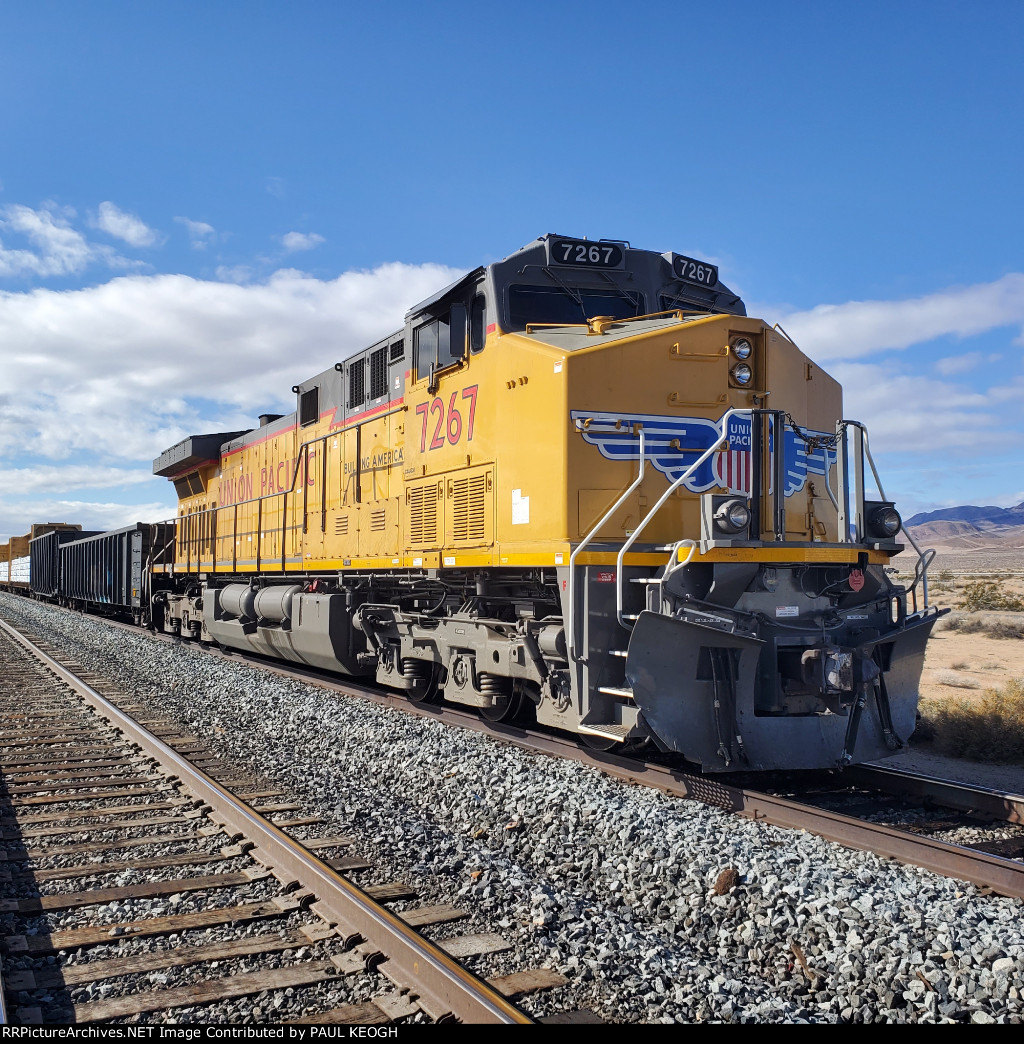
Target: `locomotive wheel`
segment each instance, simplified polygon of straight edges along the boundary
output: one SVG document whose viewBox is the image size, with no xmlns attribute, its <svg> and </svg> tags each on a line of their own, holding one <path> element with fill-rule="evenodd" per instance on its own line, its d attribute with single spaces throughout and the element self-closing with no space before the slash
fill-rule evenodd
<svg viewBox="0 0 1024 1044">
<path fill-rule="evenodd" d="M 519 719 L 523 714 L 529 701 L 526 696 L 525 691 L 516 686 L 511 694 L 496 699 L 491 706 L 479 708 L 480 715 L 487 720 L 496 723 L 511 722 Z"/>
<path fill-rule="evenodd" d="M 415 704 L 427 705 L 439 703 L 443 700 L 443 690 L 439 683 L 441 679 L 441 667 L 434 664 L 422 677 L 419 684 L 404 690 L 405 694 L 409 701 Z M 418 664 L 424 661 L 411 661 Z"/>
<path fill-rule="evenodd" d="M 491 690 L 493 703 L 489 706 L 477 708 L 480 714 L 486 720 L 497 723 L 515 723 L 526 724 L 535 720 L 534 711 L 541 698 L 537 686 L 522 679 L 511 679 L 511 691 L 506 695 L 492 682 L 485 682 Z M 480 679 L 487 679 L 489 675 L 483 674 Z"/>
<path fill-rule="evenodd" d="M 578 739 L 587 747 L 593 750 L 603 752 L 607 752 L 624 748 L 625 745 L 620 740 L 584 733 L 578 733 Z"/>
<path fill-rule="evenodd" d="M 431 684 L 424 687 L 420 687 L 404 690 L 406 696 L 409 701 L 415 704 L 426 705 L 440 703 L 443 698 L 443 691 L 439 689 L 436 685 Z"/>
</svg>

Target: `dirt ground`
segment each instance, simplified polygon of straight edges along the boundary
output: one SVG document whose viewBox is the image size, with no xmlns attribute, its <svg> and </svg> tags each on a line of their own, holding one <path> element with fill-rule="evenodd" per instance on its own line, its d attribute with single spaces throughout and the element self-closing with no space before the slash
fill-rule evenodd
<svg viewBox="0 0 1024 1044">
<path fill-rule="evenodd" d="M 948 628 L 948 617 L 939 621 L 928 643 L 920 690 L 921 700 L 957 698 L 968 700 L 981 697 L 987 689 L 1000 688 L 1012 679 L 1024 679 L 1024 638 L 996 638 L 981 632 L 965 633 Z M 966 614 L 959 610 L 960 597 L 966 584 L 981 581 L 995 583 L 1003 593 L 1024 597 L 1024 553 L 1002 553 L 996 556 L 981 551 L 975 555 L 960 552 L 938 555 L 929 571 L 931 603 L 952 610 L 951 616 L 976 616 L 1017 625 L 1024 631 L 1024 613 L 985 613 Z M 911 744 L 911 748 L 886 762 L 923 772 L 940 773 L 952 778 L 1024 794 L 1024 766 L 1003 766 L 942 757 L 925 746 Z M 895 564 L 903 570 L 910 566 L 901 555 Z"/>
</svg>

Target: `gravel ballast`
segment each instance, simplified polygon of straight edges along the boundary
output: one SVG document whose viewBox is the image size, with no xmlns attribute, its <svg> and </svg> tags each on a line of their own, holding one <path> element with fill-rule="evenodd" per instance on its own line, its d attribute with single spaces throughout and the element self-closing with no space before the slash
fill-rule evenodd
<svg viewBox="0 0 1024 1044">
<path fill-rule="evenodd" d="M 708 807 L 607 779 L 592 769 L 525 752 L 463 730 L 335 694 L 250 667 L 9 595 L 0 595 L 0 611 L 163 712 L 216 747 L 231 762 L 281 784 L 328 821 L 323 830 L 356 836 L 355 849 L 377 865 L 366 879 L 407 881 L 426 902 L 448 902 L 472 911 L 472 920 L 434 935 L 497 930 L 515 945 L 512 953 L 476 959 L 473 968 L 488 976 L 539 965 L 555 968 L 570 978 L 568 986 L 521 1000 L 539 1014 L 585 1006 L 611 1022 L 1021 1022 L 1024 1017 L 1024 904 L 811 836 L 757 824 Z"/>
</svg>

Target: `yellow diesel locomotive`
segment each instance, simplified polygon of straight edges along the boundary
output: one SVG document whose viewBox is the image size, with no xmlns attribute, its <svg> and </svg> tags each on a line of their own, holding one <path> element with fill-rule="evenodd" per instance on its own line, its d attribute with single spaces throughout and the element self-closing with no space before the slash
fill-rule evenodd
<svg viewBox="0 0 1024 1044">
<path fill-rule="evenodd" d="M 376 680 L 417 700 L 469 704 L 494 721 L 528 715 L 603 748 L 644 744 L 680 754 L 706 771 L 821 768 L 874 759 L 899 748 L 912 733 L 925 644 L 937 612 L 890 578 L 884 567 L 899 550 L 900 516 L 883 494 L 867 500 L 870 455 L 863 425 L 843 419 L 841 387 L 779 330 L 746 315 L 742 300 L 720 282 L 716 266 L 687 257 L 632 248 L 628 242 L 544 236 L 499 262 L 476 270 L 409 310 L 403 329 L 293 387 L 295 413 L 263 416 L 252 431 L 191 436 L 159 456 L 153 471 L 173 480 L 180 501 L 174 555 L 150 563 L 152 625 L 168 632 Z"/>
</svg>

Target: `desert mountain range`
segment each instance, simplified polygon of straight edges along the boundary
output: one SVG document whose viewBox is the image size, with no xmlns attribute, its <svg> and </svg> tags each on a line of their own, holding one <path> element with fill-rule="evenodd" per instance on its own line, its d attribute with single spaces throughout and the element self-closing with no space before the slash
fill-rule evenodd
<svg viewBox="0 0 1024 1044">
<path fill-rule="evenodd" d="M 1013 507 L 1005 508 L 990 506 L 959 506 L 916 514 L 904 523 L 920 546 L 962 551 L 1024 548 L 1024 502 Z"/>
</svg>

